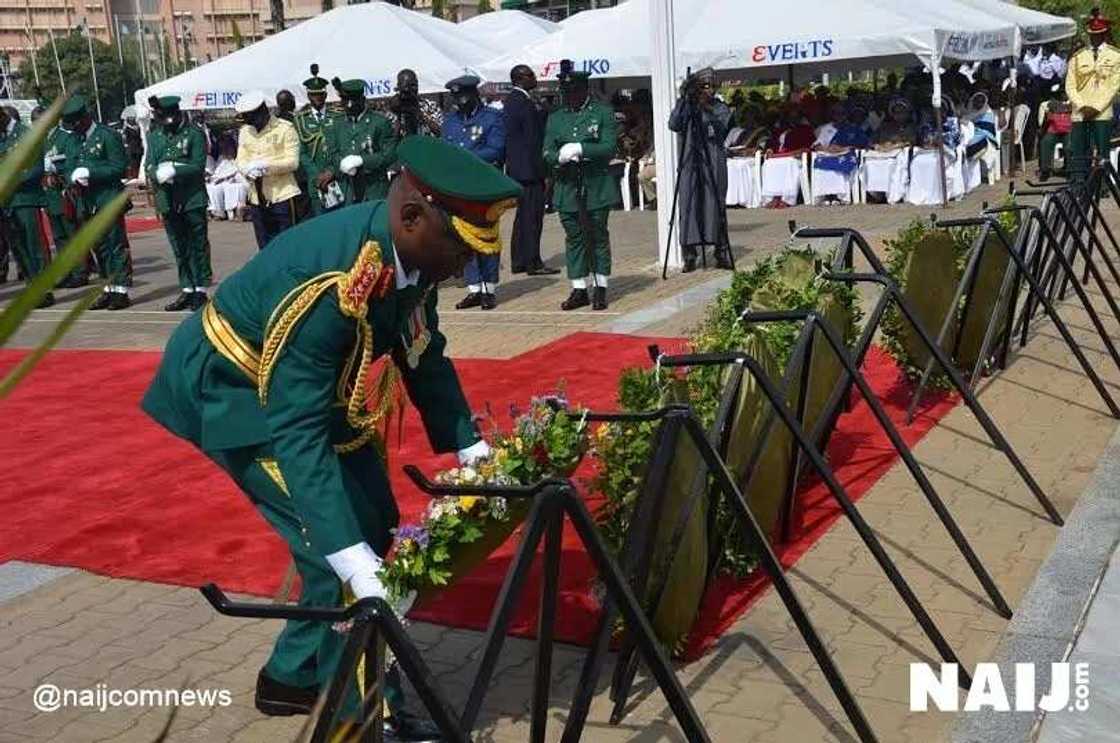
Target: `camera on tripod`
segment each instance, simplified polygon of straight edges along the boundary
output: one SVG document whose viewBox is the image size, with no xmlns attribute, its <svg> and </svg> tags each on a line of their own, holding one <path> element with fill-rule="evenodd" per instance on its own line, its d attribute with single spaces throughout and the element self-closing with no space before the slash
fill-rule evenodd
<svg viewBox="0 0 1120 743">
<path fill-rule="evenodd" d="M 574 71 L 575 64 L 573 60 L 569 59 L 562 59 L 560 62 L 560 71 L 558 75 L 558 82 L 562 85 L 567 83 Z"/>
</svg>

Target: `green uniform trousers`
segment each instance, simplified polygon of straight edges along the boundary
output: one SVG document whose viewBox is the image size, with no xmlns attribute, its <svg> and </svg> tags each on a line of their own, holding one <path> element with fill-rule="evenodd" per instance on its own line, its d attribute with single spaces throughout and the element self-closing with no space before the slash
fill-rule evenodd
<svg viewBox="0 0 1120 743">
<path fill-rule="evenodd" d="M 580 279 L 593 274 L 609 276 L 611 272 L 610 238 L 608 228 L 609 208 L 589 211 L 592 245 L 586 245 L 588 241 L 581 226 L 578 212 L 560 212 L 560 220 L 565 233 L 565 241 L 567 273 L 569 279 Z"/>
<path fill-rule="evenodd" d="M 47 191 L 48 206 L 47 210 L 51 231 L 55 256 L 64 249 L 77 230 L 73 222 L 65 217 L 61 210 L 61 198 L 58 192 Z M 67 279 L 83 282 L 87 280 L 89 275 L 94 269 L 95 265 L 93 255 L 88 254 L 85 261 L 78 264 L 70 273 Z"/>
<path fill-rule="evenodd" d="M 1070 156 L 1067 170 L 1071 181 L 1083 181 L 1087 178 L 1090 167 L 1090 158 L 1094 151 L 1102 161 L 1108 161 L 1110 150 L 1110 140 L 1112 124 L 1110 116 L 1107 121 L 1073 122 L 1070 138 Z"/>
<path fill-rule="evenodd" d="M 1039 147 L 1039 161 L 1040 171 L 1050 174 L 1053 170 L 1054 156 L 1057 145 L 1061 144 L 1064 151 L 1064 159 L 1068 161 L 1070 154 L 1069 134 L 1056 134 L 1051 132 L 1041 136 Z"/>
<path fill-rule="evenodd" d="M 301 580 L 300 606 L 337 607 L 344 604 L 343 586 L 326 559 L 313 548 L 301 519 L 293 504 L 268 445 L 207 453 L 215 462 L 228 473 L 269 523 L 287 543 Z M 329 623 L 289 620 L 280 634 L 265 668 L 270 677 L 284 684 L 325 689 L 336 672 L 347 637 L 334 630 Z M 371 445 L 341 457 L 345 477 L 354 479 L 369 487 L 389 487 L 382 464 Z M 404 696 L 397 672 L 393 668 L 386 674 L 385 699 L 391 711 L 400 709 Z M 360 697 L 353 684 L 340 713 L 345 717 L 356 716 Z"/>
<path fill-rule="evenodd" d="M 212 280 L 210 246 L 208 238 L 208 226 L 205 206 L 180 213 L 171 212 L 163 216 L 166 233 L 177 265 L 180 288 L 186 291 L 203 290 L 209 286 Z"/>
<path fill-rule="evenodd" d="M 4 238 L 15 258 L 22 274 L 28 281 L 43 271 L 47 264 L 47 255 L 44 250 L 38 220 L 38 207 L 31 206 L 3 209 L 3 217 Z"/>
<path fill-rule="evenodd" d="M 132 286 L 133 270 L 124 217 L 123 215 L 93 250 L 100 276 L 111 286 L 128 288 Z"/>
</svg>

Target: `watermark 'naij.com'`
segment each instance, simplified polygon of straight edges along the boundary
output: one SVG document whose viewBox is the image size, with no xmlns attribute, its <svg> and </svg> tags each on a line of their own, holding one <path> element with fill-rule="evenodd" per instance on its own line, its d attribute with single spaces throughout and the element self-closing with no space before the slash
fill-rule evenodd
<svg viewBox="0 0 1120 743">
<path fill-rule="evenodd" d="M 978 663 L 963 705 L 963 711 L 970 712 L 984 710 L 1030 712 L 1039 710 L 1050 712 L 1069 710 L 1086 711 L 1089 706 L 1089 663 L 1050 663 L 1050 689 L 1039 697 L 1036 687 L 1036 663 L 1014 663 L 1014 684 L 1013 703 L 1009 697 L 1000 666 L 995 663 Z M 930 664 L 913 662 L 910 666 L 910 711 L 928 711 L 931 700 L 935 709 L 950 712 L 959 712 L 958 665 L 953 663 L 940 663 L 940 675 L 936 674 Z"/>
</svg>

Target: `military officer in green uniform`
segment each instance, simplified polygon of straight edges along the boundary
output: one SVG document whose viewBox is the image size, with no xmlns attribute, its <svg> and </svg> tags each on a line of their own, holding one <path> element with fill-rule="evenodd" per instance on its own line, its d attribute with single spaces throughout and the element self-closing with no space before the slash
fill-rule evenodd
<svg viewBox="0 0 1120 743">
<path fill-rule="evenodd" d="M 317 216 L 327 209 L 341 204 L 342 192 L 337 184 L 323 190 L 319 189 L 320 175 L 331 169 L 333 164 L 328 155 L 326 143 L 327 133 L 337 117 L 326 108 L 328 81 L 318 75 L 319 69 L 318 64 L 312 64 L 310 70 L 312 76 L 303 82 L 309 102 L 305 109 L 297 113 L 293 122 L 300 139 L 299 169 L 297 179 L 304 193 L 309 195 L 311 217 Z"/>
<path fill-rule="evenodd" d="M 437 283 L 461 271 L 474 251 L 499 251 L 498 220 L 504 211 L 515 206 L 520 186 L 470 153 L 432 138 L 413 136 L 400 144 L 402 170 L 385 199 L 339 209 L 283 232 L 269 246 L 221 284 L 211 302 L 180 325 L 168 343 L 161 366 L 142 403 L 145 411 L 175 434 L 191 442 L 226 471 L 288 544 L 302 580 L 302 606 L 338 606 L 349 593 L 358 598 L 387 595 L 378 575 L 399 518 L 380 451 L 379 430 L 389 417 L 393 394 L 373 395 L 387 380 L 370 383 L 365 377 L 373 359 L 390 356 L 385 372 L 402 380 L 437 452 L 457 452 L 463 464 L 489 455 L 489 446 L 480 439 L 437 323 Z M 258 678 L 256 705 L 265 714 L 305 714 L 336 669 L 345 637 L 320 622 L 288 622 Z M 433 740 L 431 732 L 399 712 L 400 687 L 390 682 L 385 692 L 391 712 L 386 740 Z M 411 601 L 394 607 L 403 615 Z"/>
<path fill-rule="evenodd" d="M 387 169 L 397 161 L 397 141 L 391 124 L 384 116 L 368 108 L 365 96 L 365 82 L 359 79 L 343 81 L 336 77 L 331 81 L 342 99 L 345 110 L 326 131 L 326 140 L 329 168 L 321 172 L 318 179 L 318 189 L 326 191 L 336 181 L 340 187 L 346 204 L 384 199 L 388 188 Z"/>
<path fill-rule="evenodd" d="M 163 221 L 168 239 L 177 264 L 180 295 L 164 308 L 168 311 L 197 310 L 207 302 L 207 291 L 212 279 L 210 252 L 207 231 L 205 173 L 207 151 L 205 135 L 200 128 L 187 122 L 179 106 L 179 96 L 153 97 L 148 100 L 153 113 L 153 126 L 148 137 L 146 164 L 146 178 L 155 194 L 156 210 Z"/>
<path fill-rule="evenodd" d="M 75 94 L 63 108 L 63 122 L 78 141 L 76 157 L 69 175 L 70 191 L 74 199 L 79 223 L 91 217 L 123 191 L 122 181 L 127 165 L 127 161 L 121 136 L 107 127 L 92 121 L 85 98 Z M 123 215 L 93 250 L 100 274 L 107 283 L 103 294 L 90 306 L 91 310 L 120 310 L 131 306 L 128 290 L 132 283 L 132 266 Z"/>
<path fill-rule="evenodd" d="M 565 233 L 567 272 L 573 288 L 571 294 L 561 305 L 562 310 L 569 311 L 591 304 L 594 310 L 607 309 L 607 282 L 612 269 L 608 225 L 609 210 L 618 203 L 619 194 L 616 182 L 608 168 L 616 151 L 617 131 L 613 108 L 590 97 L 587 72 L 571 71 L 561 75 L 561 89 L 564 105 L 549 116 L 546 127 L 543 153 L 545 162 L 554 171 L 553 201 Z"/>
<path fill-rule="evenodd" d="M 43 180 L 45 207 L 50 225 L 53 244 L 55 252 L 62 250 L 76 231 L 73 203 L 65 194 L 70 174 L 81 143 L 61 122 L 48 134 L 44 159 L 44 175 Z M 87 285 L 91 266 L 95 265 L 90 256 L 76 268 L 57 285 L 61 288 L 75 288 Z M 33 122 L 37 117 L 33 111 Z"/>
<path fill-rule="evenodd" d="M 0 208 L 0 219 L 4 233 L 3 237 L 10 249 L 14 254 L 23 276 L 29 281 L 39 274 L 47 265 L 47 255 L 42 242 L 38 219 L 38 210 L 46 204 L 41 183 L 43 172 L 43 159 L 41 154 L 35 157 L 31 166 L 24 172 L 14 192 Z M 10 116 L 6 110 L 0 107 L 0 158 L 4 157 L 29 130 L 23 123 Z M 39 307 L 48 307 L 54 303 L 53 295 L 48 292 L 40 302 Z"/>
</svg>

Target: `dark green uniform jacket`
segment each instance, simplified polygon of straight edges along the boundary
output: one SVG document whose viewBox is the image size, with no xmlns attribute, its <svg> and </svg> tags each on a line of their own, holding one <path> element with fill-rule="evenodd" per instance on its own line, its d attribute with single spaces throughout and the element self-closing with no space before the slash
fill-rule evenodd
<svg viewBox="0 0 1120 743">
<path fill-rule="evenodd" d="M 396 162 L 397 141 L 390 122 L 383 116 L 371 110 L 367 110 L 355 120 L 344 114 L 337 117 L 332 126 L 327 129 L 326 138 L 329 166 L 334 171 L 343 190 L 347 204 L 382 199 L 387 195 L 388 189 L 387 169 Z M 359 155 L 364 163 L 353 176 L 347 176 L 338 169 L 341 160 L 350 155 Z"/>
<path fill-rule="evenodd" d="M 313 213 L 318 213 L 321 209 L 321 195 L 317 186 L 317 177 L 326 170 L 336 168 L 338 163 L 332 163 L 327 148 L 327 133 L 337 119 L 337 115 L 325 109 L 318 116 L 313 108 L 309 107 L 295 115 L 294 124 L 300 141 L 299 168 L 297 176 L 304 193 L 308 194 L 312 202 Z"/>
<path fill-rule="evenodd" d="M 161 127 L 155 127 L 149 132 L 145 174 L 150 186 L 155 192 L 156 210 L 160 215 L 205 209 L 208 202 L 205 185 L 206 145 L 205 136 L 202 130 L 184 120 L 176 131 L 170 134 Z M 164 162 L 172 162 L 175 166 L 175 176 L 171 183 L 160 185 L 156 177 L 158 166 Z"/>
<path fill-rule="evenodd" d="M 54 160 L 56 172 L 60 179 L 58 188 L 45 188 L 46 206 L 51 216 L 59 216 L 63 214 L 62 203 L 62 191 L 70 182 L 70 175 L 80 150 L 80 140 L 71 133 L 60 126 L 56 126 L 49 134 L 46 143 L 46 156 Z M 68 232 L 59 243 L 60 248 L 64 242 Z"/>
<path fill-rule="evenodd" d="M 256 378 L 217 349 L 211 339 L 213 314 L 197 312 L 177 329 L 168 344 L 161 367 L 142 403 L 143 409 L 172 432 L 210 453 L 252 447 L 275 459 L 317 552 L 324 556 L 360 542 L 386 545 L 397 514 L 383 470 L 364 484 L 345 474 L 337 447 L 355 439 L 338 386 L 361 335 L 362 324 L 343 309 L 354 307 L 351 291 L 368 292 L 363 316 L 372 332 L 372 359 L 391 353 L 436 452 L 458 451 L 479 440 L 452 362 L 444 356 L 445 339 L 438 329 L 436 287 L 421 285 L 397 288 L 394 257 L 385 202 L 372 202 L 335 211 L 286 231 L 221 285 L 212 302 L 217 313 L 251 353 L 259 353 Z M 292 307 L 301 308 L 278 354 L 261 353 L 266 328 L 278 328 Z M 306 303 L 307 289 L 337 276 L 348 276 L 348 287 L 340 282 Z M 258 382 L 267 375 L 267 397 L 262 404 Z"/>
<path fill-rule="evenodd" d="M 619 202 L 618 180 L 610 174 L 609 165 L 615 155 L 617 146 L 617 128 L 612 107 L 589 97 L 581 109 L 573 112 L 563 108 L 550 114 L 546 127 L 543 154 L 545 162 L 554 172 L 553 203 L 558 212 L 578 212 L 577 189 L 578 172 L 582 167 L 587 199 L 587 208 L 591 211 L 613 207 Z M 568 143 L 580 143 L 583 149 L 582 164 L 558 165 L 559 148 Z"/>
<path fill-rule="evenodd" d="M 85 136 L 79 133 L 74 134 L 79 143 L 76 159 L 73 163 L 67 163 L 68 172 L 72 173 L 74 169 L 81 167 L 87 168 L 90 172 L 89 185 L 83 192 L 81 208 L 87 215 L 91 215 L 111 200 L 124 189 L 122 182 L 127 166 L 127 161 L 121 136 L 107 127 L 100 124 L 94 123 L 90 132 Z"/>
<path fill-rule="evenodd" d="M 19 184 L 7 203 L 2 206 L 7 208 L 28 207 L 41 207 L 45 205 L 45 200 L 41 182 L 43 174 L 43 154 L 42 150 L 34 155 L 31 165 L 23 172 Z M 13 121 L 9 130 L 0 132 L 0 158 L 4 157 L 29 130 L 22 122 Z"/>
</svg>

